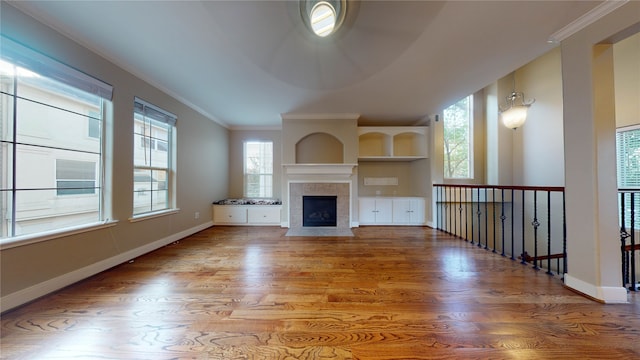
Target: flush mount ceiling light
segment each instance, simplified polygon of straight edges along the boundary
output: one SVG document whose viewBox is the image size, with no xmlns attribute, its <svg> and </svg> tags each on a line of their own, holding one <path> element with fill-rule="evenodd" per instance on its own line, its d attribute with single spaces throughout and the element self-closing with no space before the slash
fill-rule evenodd
<svg viewBox="0 0 640 360">
<path fill-rule="evenodd" d="M 521 126 L 525 123 L 528 109 L 535 101 L 534 99 L 525 100 L 523 93 L 515 91 L 515 74 L 514 77 L 514 84 L 512 92 L 510 95 L 506 97 L 506 103 L 504 106 L 500 106 L 500 114 L 504 125 L 509 128 L 514 130 Z"/>
<path fill-rule="evenodd" d="M 300 0 L 300 11 L 304 22 L 314 35 L 323 38 L 335 33 L 338 30 L 344 19 L 346 11 L 346 0 Z"/>
</svg>

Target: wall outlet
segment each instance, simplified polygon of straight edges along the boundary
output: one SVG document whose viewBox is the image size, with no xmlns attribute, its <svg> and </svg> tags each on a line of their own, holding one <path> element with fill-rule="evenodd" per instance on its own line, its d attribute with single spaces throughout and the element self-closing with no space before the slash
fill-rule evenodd
<svg viewBox="0 0 640 360">
<path fill-rule="evenodd" d="M 195 219 L 199 219 L 200 215 L 200 213 L 199 212 L 195 212 L 194 217 Z"/>
</svg>

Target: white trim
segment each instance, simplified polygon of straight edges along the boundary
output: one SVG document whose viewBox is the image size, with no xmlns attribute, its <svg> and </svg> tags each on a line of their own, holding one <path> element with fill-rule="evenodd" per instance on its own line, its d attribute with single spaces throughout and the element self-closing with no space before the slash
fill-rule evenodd
<svg viewBox="0 0 640 360">
<path fill-rule="evenodd" d="M 134 222 L 142 221 L 144 220 L 156 218 L 169 215 L 175 214 L 180 212 L 180 208 L 176 208 L 174 209 L 170 209 L 157 212 L 141 214 L 130 217 L 128 220 L 133 223 Z"/>
<path fill-rule="evenodd" d="M 628 303 L 628 296 L 627 291 L 623 286 L 617 287 L 597 286 L 576 278 L 566 273 L 564 276 L 565 285 L 579 292 L 608 304 L 623 303 Z"/>
<path fill-rule="evenodd" d="M 41 232 L 36 234 L 27 235 L 0 240 L 0 251 L 17 247 L 36 243 L 82 233 L 115 226 L 118 222 L 112 220 L 103 222 L 83 225 L 79 226 L 45 232 Z"/>
<path fill-rule="evenodd" d="M 358 164 L 325 163 L 324 163 L 320 164 L 285 164 L 281 165 L 285 168 L 285 173 L 289 175 L 327 175 L 346 176 L 350 176 L 353 174 L 353 170 Z"/>
<path fill-rule="evenodd" d="M 212 226 L 214 222 L 210 221 L 205 223 L 142 246 L 103 260 L 54 278 L 15 292 L 0 298 L 0 312 L 4 312 L 72 284 L 118 265 L 174 242 Z"/>
<path fill-rule="evenodd" d="M 356 120 L 360 118 L 360 114 L 354 113 L 282 113 L 281 116 L 282 120 Z"/>
<path fill-rule="evenodd" d="M 575 20 L 549 36 L 548 43 L 559 43 L 605 16 L 624 5 L 629 1 L 627 0 L 609 0 L 603 2 Z"/>
</svg>

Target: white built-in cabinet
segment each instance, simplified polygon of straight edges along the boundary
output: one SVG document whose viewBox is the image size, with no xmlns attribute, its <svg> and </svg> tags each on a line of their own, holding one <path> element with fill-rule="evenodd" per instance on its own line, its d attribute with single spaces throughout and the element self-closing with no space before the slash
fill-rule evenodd
<svg viewBox="0 0 640 360">
<path fill-rule="evenodd" d="M 281 205 L 213 205 L 213 219 L 214 225 L 280 225 L 280 219 Z"/>
<path fill-rule="evenodd" d="M 359 197 L 359 225 L 425 225 L 425 202 L 424 198 L 416 197 Z"/>
<path fill-rule="evenodd" d="M 423 198 L 411 197 L 405 198 L 394 198 L 392 202 L 392 220 L 394 224 L 403 225 L 413 225 L 417 224 L 422 225 L 425 221 L 424 215 L 425 201 Z"/>
<path fill-rule="evenodd" d="M 390 224 L 392 221 L 392 198 L 374 197 L 361 197 L 359 200 L 359 224 Z"/>
</svg>

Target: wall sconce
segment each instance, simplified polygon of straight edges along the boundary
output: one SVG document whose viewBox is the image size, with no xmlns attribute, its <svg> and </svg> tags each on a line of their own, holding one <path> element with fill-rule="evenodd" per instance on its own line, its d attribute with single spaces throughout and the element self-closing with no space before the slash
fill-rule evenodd
<svg viewBox="0 0 640 360">
<path fill-rule="evenodd" d="M 510 95 L 506 97 L 506 106 L 500 106 L 500 113 L 504 125 L 509 128 L 514 130 L 521 126 L 525 123 L 528 109 L 535 101 L 535 99 L 525 100 L 523 92 L 517 92 L 514 90 Z"/>
</svg>

